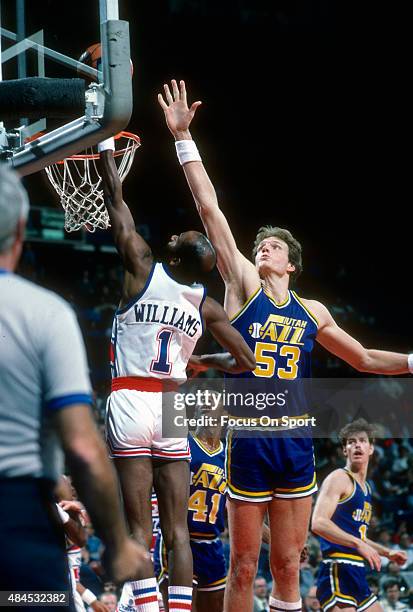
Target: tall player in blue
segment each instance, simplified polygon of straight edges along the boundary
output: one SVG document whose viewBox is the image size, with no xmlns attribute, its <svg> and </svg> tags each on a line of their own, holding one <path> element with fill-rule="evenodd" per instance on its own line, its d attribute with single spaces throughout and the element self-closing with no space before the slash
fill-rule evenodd
<svg viewBox="0 0 413 612">
<path fill-rule="evenodd" d="M 221 425 L 222 405 L 213 411 L 207 405 L 198 409 L 197 416 L 207 415 L 214 419 L 213 424 L 199 425 L 194 435 L 188 436 L 191 453 L 190 471 L 191 469 L 190 494 L 188 506 L 188 524 L 193 561 L 194 581 L 193 612 L 222 612 L 226 579 L 226 568 L 222 542 L 219 538 L 225 527 L 225 499 L 226 483 L 224 467 L 225 459 L 225 447 L 221 439 Z M 157 537 L 154 556 L 155 571 L 165 602 L 167 593 L 168 571 L 166 552 L 161 532 Z"/>
<path fill-rule="evenodd" d="M 185 82 L 172 81 L 171 90 L 165 84 L 164 97 L 159 93 L 159 102 L 165 114 L 167 125 L 175 139 L 178 156 L 206 231 L 217 252 L 217 266 L 225 284 L 225 310 L 256 355 L 257 368 L 250 374 L 252 378 L 290 380 L 309 376 L 312 349 L 315 340 L 359 371 L 392 375 L 404 374 L 413 371 L 413 356 L 365 348 L 337 325 L 325 306 L 318 301 L 300 298 L 288 287 L 301 273 L 301 247 L 288 230 L 272 227 L 261 228 L 256 237 L 252 262 L 239 251 L 230 227 L 218 203 L 216 194 L 188 128 L 201 102 L 195 102 L 188 109 Z M 316 490 L 312 445 L 308 439 L 271 440 L 272 447 L 268 449 L 268 440 L 232 439 L 227 448 L 227 456 L 230 469 L 227 475 L 229 496 L 228 513 L 231 547 L 231 560 L 225 597 L 225 612 L 252 611 L 253 599 L 253 582 L 256 572 L 261 540 L 261 527 L 264 516 L 268 510 L 271 533 L 270 563 L 275 585 L 270 600 L 271 610 L 301 611 L 299 591 L 299 558 L 306 540 L 311 509 L 311 496 Z"/>
<path fill-rule="evenodd" d="M 372 513 L 370 485 L 366 482 L 369 460 L 374 451 L 373 428 L 362 418 L 343 427 L 339 435 L 346 461 L 346 468 L 334 470 L 325 480 L 319 493 L 312 520 L 312 530 L 319 535 L 323 559 L 318 576 L 317 596 L 324 612 L 331 611 L 336 612 L 345 610 L 362 612 L 368 608 L 373 612 L 379 612 L 382 608 L 375 595 L 371 593 L 366 578 L 366 563 L 373 569 L 379 571 L 381 566 L 380 556 L 384 556 L 402 565 L 406 562 L 407 556 L 404 551 L 389 549 L 368 539 L 367 532 Z"/>
</svg>

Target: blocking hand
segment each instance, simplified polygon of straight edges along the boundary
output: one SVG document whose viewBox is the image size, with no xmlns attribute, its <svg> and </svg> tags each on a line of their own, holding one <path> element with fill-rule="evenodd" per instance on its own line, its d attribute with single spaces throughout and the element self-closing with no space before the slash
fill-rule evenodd
<svg viewBox="0 0 413 612">
<path fill-rule="evenodd" d="M 184 133 L 188 130 L 197 109 L 203 103 L 200 101 L 194 102 L 189 109 L 187 102 L 187 96 L 185 82 L 181 80 L 178 87 L 176 80 L 171 80 L 171 90 L 167 84 L 164 85 L 164 92 L 165 100 L 162 94 L 158 93 L 158 101 L 165 114 L 166 123 L 173 136 L 178 139 L 186 139 L 188 135 Z"/>
</svg>

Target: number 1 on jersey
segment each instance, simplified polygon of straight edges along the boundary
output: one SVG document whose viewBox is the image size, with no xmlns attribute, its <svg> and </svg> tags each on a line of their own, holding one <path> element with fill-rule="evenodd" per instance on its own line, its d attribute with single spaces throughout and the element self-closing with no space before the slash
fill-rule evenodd
<svg viewBox="0 0 413 612">
<path fill-rule="evenodd" d="M 157 336 L 158 348 L 158 353 L 156 359 L 152 360 L 150 370 L 156 373 L 166 374 L 170 374 L 172 366 L 172 364 L 169 360 L 169 347 L 173 331 L 167 329 L 163 329 L 158 332 Z"/>
</svg>

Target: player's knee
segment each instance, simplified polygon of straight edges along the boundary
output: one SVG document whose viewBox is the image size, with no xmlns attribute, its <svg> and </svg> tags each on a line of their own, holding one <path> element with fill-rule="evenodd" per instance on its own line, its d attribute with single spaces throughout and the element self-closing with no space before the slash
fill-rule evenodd
<svg viewBox="0 0 413 612">
<path fill-rule="evenodd" d="M 270 559 L 270 565 L 273 576 L 280 585 L 297 581 L 299 576 L 300 554 L 298 553 L 290 553 L 292 554 L 281 556 L 283 557 L 278 556 L 274 559 L 273 555 Z"/>
<path fill-rule="evenodd" d="M 244 585 L 252 584 L 257 572 L 258 564 L 258 556 L 249 554 L 239 556 L 231 556 L 231 562 L 232 578 L 241 589 Z"/>
<path fill-rule="evenodd" d="M 189 534 L 188 529 L 186 525 L 180 526 L 176 525 L 168 529 L 163 532 L 163 538 L 165 546 L 168 552 L 175 549 L 178 546 L 182 546 L 189 545 Z"/>
<path fill-rule="evenodd" d="M 149 549 L 151 545 L 152 539 L 152 530 L 150 533 L 145 531 L 140 525 L 132 525 L 131 528 L 132 534 L 135 540 L 140 544 L 146 548 Z"/>
</svg>

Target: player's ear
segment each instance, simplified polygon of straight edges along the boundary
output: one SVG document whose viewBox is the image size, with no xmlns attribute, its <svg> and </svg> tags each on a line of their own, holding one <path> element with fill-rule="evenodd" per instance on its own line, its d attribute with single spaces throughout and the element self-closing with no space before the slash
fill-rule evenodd
<svg viewBox="0 0 413 612">
<path fill-rule="evenodd" d="M 178 266 L 180 264 L 181 260 L 179 257 L 174 257 L 169 260 L 169 265 L 172 266 Z"/>
<path fill-rule="evenodd" d="M 289 261 L 287 268 L 287 272 L 295 272 L 296 268 L 295 265 L 290 262 Z"/>
<path fill-rule="evenodd" d="M 373 444 L 370 444 L 369 452 L 369 456 L 371 456 L 375 453 L 374 452 L 375 449 Z"/>
</svg>

